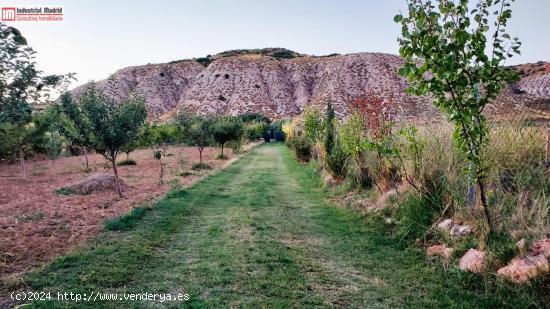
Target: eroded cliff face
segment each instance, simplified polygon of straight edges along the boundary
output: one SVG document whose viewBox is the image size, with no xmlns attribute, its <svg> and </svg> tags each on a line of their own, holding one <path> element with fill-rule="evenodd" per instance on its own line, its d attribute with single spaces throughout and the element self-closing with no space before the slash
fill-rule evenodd
<svg viewBox="0 0 550 309">
<path fill-rule="evenodd" d="M 121 69 L 114 74 L 119 82 L 118 96 L 122 98 L 132 91 L 138 91 L 146 97 L 150 119 L 168 118 L 180 109 L 202 114 L 240 114 L 246 112 L 259 112 L 276 119 L 298 115 L 309 105 L 322 107 L 331 100 L 339 117 L 345 117 L 349 112 L 349 103 L 358 96 L 368 93 L 375 93 L 393 101 L 396 107 L 398 120 L 405 119 L 430 120 L 441 116 L 432 106 L 430 99 L 410 96 L 405 93 L 407 82 L 397 74 L 402 62 L 401 58 L 394 55 L 374 53 L 363 53 L 317 57 L 303 55 L 285 50 L 282 58 L 280 49 L 264 49 L 256 52 L 232 51 L 205 58 L 177 61 L 164 64 L 151 64 Z M 550 96 L 550 70 L 541 71 L 536 63 L 515 68 L 524 72 L 522 80 L 508 88 L 499 98 L 499 103 L 489 110 L 494 113 L 505 112 L 519 108 L 535 101 L 548 103 Z M 87 84 L 73 89 L 73 95 L 78 96 L 86 89 Z M 98 87 L 105 87 L 106 81 L 98 81 Z"/>
</svg>

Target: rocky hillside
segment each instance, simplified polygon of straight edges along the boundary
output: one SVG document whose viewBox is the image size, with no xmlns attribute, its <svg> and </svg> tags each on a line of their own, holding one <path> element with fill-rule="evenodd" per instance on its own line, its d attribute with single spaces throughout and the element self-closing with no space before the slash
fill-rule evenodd
<svg viewBox="0 0 550 309">
<path fill-rule="evenodd" d="M 403 62 L 399 56 L 376 53 L 361 53 L 344 55 L 310 56 L 279 48 L 252 50 L 234 50 L 207 57 L 125 68 L 115 72 L 119 83 L 119 97 L 125 97 L 132 89 L 146 95 L 150 119 L 168 118 L 181 108 L 200 114 L 238 114 L 246 112 L 259 112 L 275 118 L 299 115 L 306 105 L 323 105 L 330 100 L 334 105 L 338 116 L 345 116 L 348 112 L 348 103 L 355 97 L 368 92 L 373 92 L 392 99 L 398 108 L 399 118 L 428 120 L 438 116 L 429 99 L 413 97 L 405 94 L 406 82 L 396 73 Z M 550 97 L 550 71 L 547 63 L 520 66 L 516 68 L 523 76 L 522 80 L 505 91 L 492 111 L 496 113 L 511 111 L 529 104 L 536 109 L 548 109 Z M 85 90 L 86 84 L 73 90 L 76 97 Z M 98 81 L 99 88 L 105 86 L 105 81 Z"/>
</svg>

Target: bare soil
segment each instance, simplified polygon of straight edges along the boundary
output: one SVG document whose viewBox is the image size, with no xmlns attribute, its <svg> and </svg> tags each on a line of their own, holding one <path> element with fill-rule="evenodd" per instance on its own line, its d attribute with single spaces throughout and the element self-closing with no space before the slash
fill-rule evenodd
<svg viewBox="0 0 550 309">
<path fill-rule="evenodd" d="M 85 173 L 84 156 L 63 157 L 52 162 L 47 159 L 27 162 L 27 179 L 21 179 L 19 164 L 0 164 L 0 286 L 16 284 L 23 273 L 29 269 L 46 262 L 77 244 L 81 244 L 98 233 L 106 219 L 116 217 L 128 211 L 134 207 L 153 202 L 164 195 L 175 182 L 187 187 L 209 171 L 191 171 L 191 165 L 199 160 L 198 150 L 193 147 L 174 147 L 168 149 L 168 156 L 162 159 L 165 163 L 164 184 L 159 185 L 160 166 L 149 149 L 137 150 L 130 154 L 130 158 L 136 161 L 138 165 L 118 167 L 121 178 L 128 186 L 124 193 L 126 198 L 120 199 L 115 191 L 97 192 L 87 195 L 64 195 L 56 192 L 56 190 L 79 181 L 93 173 L 100 172 L 113 173 L 101 155 L 89 155 L 90 172 Z M 211 165 L 214 171 L 228 164 L 230 160 L 213 160 L 219 151 L 214 148 L 206 148 L 203 153 L 203 160 Z M 234 157 L 229 148 L 226 153 L 230 158 Z M 125 159 L 127 155 L 120 155 L 119 161 Z"/>
</svg>

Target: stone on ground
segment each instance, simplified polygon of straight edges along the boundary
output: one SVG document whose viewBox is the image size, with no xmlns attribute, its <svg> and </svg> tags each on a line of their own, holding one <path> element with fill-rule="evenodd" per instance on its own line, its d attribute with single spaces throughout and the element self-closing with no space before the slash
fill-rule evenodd
<svg viewBox="0 0 550 309">
<path fill-rule="evenodd" d="M 546 258 L 550 258 L 550 239 L 544 239 L 542 240 L 537 241 L 531 246 L 530 251 L 531 255 L 537 255 L 541 254 L 545 256 Z"/>
<path fill-rule="evenodd" d="M 522 283 L 527 281 L 539 275 L 546 273 L 550 271 L 549 263 L 546 257 L 542 254 L 535 256 L 530 256 L 526 258 L 522 259 L 514 259 L 511 263 L 504 267 L 498 270 L 497 274 L 517 283 Z"/>
<path fill-rule="evenodd" d="M 469 235 L 472 231 L 472 230 L 471 226 L 467 225 L 457 225 L 459 224 L 455 225 L 451 228 L 450 233 L 453 236 L 465 236 Z"/>
<path fill-rule="evenodd" d="M 485 268 L 485 252 L 480 251 L 475 249 L 469 249 L 466 253 L 460 260 L 459 265 L 460 269 L 469 272 L 478 273 L 482 272 Z"/>
<path fill-rule="evenodd" d="M 448 231 L 453 227 L 454 223 L 453 219 L 451 219 L 449 218 L 442 221 L 437 225 L 439 229 L 443 230 Z"/>
<path fill-rule="evenodd" d="M 448 265 L 451 259 L 453 251 L 454 251 L 453 248 L 449 248 L 444 244 L 442 245 L 434 245 L 430 247 L 427 248 L 427 256 L 437 256 L 441 258 L 444 263 L 444 264 Z"/>
</svg>

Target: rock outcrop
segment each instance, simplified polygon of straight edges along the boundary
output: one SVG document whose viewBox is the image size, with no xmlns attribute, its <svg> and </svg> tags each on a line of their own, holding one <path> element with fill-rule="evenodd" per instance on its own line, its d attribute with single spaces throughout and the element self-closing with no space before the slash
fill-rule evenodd
<svg viewBox="0 0 550 309">
<path fill-rule="evenodd" d="M 345 117 L 349 112 L 348 104 L 356 97 L 368 93 L 374 93 L 394 102 L 396 121 L 405 119 L 428 120 L 441 119 L 440 114 L 432 107 L 430 98 L 409 96 L 405 91 L 408 83 L 397 74 L 403 61 L 399 56 L 377 53 L 360 53 L 344 55 L 310 56 L 276 48 L 270 49 L 229 51 L 208 57 L 124 68 L 116 72 L 116 78 L 119 82 L 118 96 L 123 99 L 130 91 L 138 91 L 146 97 L 150 119 L 169 119 L 179 108 L 202 114 L 238 114 L 246 112 L 259 112 L 274 118 L 280 118 L 299 115 L 307 105 L 322 106 L 328 101 L 332 101 L 338 117 Z M 491 114 L 508 113 L 527 108 L 532 111 L 537 119 L 550 119 L 550 69 L 543 63 L 542 67 L 538 64 L 515 67 L 524 76 L 519 82 L 508 87 L 493 106 L 486 110 Z M 85 84 L 71 91 L 76 98 L 87 88 Z M 105 87 L 106 81 L 98 81 L 98 88 Z"/>
</svg>

